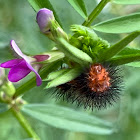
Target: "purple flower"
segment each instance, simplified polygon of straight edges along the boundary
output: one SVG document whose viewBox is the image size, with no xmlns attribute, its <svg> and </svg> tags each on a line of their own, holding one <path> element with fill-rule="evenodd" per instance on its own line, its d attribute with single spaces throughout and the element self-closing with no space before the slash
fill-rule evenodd
<svg viewBox="0 0 140 140">
<path fill-rule="evenodd" d="M 48 33 L 50 30 L 50 26 L 51 22 L 50 21 L 55 19 L 52 11 L 48 9 L 44 8 L 42 9 L 41 9 L 38 11 L 36 19 L 40 29 L 43 33 Z"/>
<path fill-rule="evenodd" d="M 34 64 L 34 62 L 38 62 L 46 60 L 50 58 L 50 56 L 48 55 L 37 55 L 33 57 L 26 56 L 26 55 L 22 53 L 18 46 L 16 44 L 14 40 L 11 40 L 10 44 L 13 49 L 17 54 L 17 55 L 21 58 L 17 59 L 10 60 L 1 64 L 0 63 L 0 67 L 6 68 L 10 68 L 10 70 L 8 76 L 9 81 L 13 82 L 17 82 L 22 79 L 26 76 L 32 71 L 36 74 L 36 80 L 37 86 L 40 86 L 42 83 L 41 77 L 40 76 L 36 70 L 34 69 L 36 66 L 37 70 L 39 70 L 41 66 L 40 64 Z"/>
</svg>

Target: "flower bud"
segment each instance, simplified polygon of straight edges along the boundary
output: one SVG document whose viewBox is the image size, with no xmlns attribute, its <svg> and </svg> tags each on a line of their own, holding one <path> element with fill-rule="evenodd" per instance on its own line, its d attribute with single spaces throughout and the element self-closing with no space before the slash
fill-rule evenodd
<svg viewBox="0 0 140 140">
<path fill-rule="evenodd" d="M 36 19 L 38 24 L 41 31 L 42 32 L 46 34 L 49 33 L 50 30 L 51 20 L 53 20 L 51 21 L 55 20 L 53 13 L 51 10 L 44 8 L 42 9 L 41 9 L 38 11 Z"/>
<path fill-rule="evenodd" d="M 7 96 L 12 97 L 14 94 L 16 90 L 13 84 L 9 81 L 5 82 L 2 86 L 1 89 Z"/>
</svg>

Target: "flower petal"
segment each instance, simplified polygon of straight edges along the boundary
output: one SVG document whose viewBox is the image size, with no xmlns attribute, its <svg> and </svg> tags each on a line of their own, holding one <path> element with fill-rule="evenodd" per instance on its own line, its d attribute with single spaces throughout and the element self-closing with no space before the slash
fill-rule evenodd
<svg viewBox="0 0 140 140">
<path fill-rule="evenodd" d="M 11 70 L 9 72 L 8 77 L 9 81 L 13 82 L 17 82 L 22 79 L 32 71 L 27 67 L 26 62 L 24 59 L 23 61 L 22 61 L 17 65 L 11 68 Z"/>
<path fill-rule="evenodd" d="M 49 26 L 50 20 L 54 20 L 54 16 L 52 11 L 48 9 L 44 8 L 43 8 L 38 11 L 36 19 L 40 29 L 43 33 L 47 33 L 49 31 L 50 27 Z"/>
<path fill-rule="evenodd" d="M 31 71 L 33 71 L 36 75 L 36 80 L 37 86 L 40 86 L 42 84 L 42 80 L 40 76 L 36 70 L 28 63 L 26 61 L 26 64 Z"/>
<path fill-rule="evenodd" d="M 10 44 L 11 46 L 14 50 L 20 57 L 24 58 L 25 55 L 23 54 L 13 39 L 12 41 L 11 39 Z"/>
<path fill-rule="evenodd" d="M 0 67 L 7 68 L 11 68 L 20 63 L 23 59 L 13 59 L 11 60 L 10 60 L 6 62 L 0 64 Z"/>
<path fill-rule="evenodd" d="M 21 51 L 17 45 L 14 40 L 10 40 L 12 41 L 10 43 L 12 47 L 17 54 L 24 59 L 24 60 L 17 65 L 16 65 L 13 67 L 11 69 L 9 73 L 8 78 L 11 82 L 16 82 L 20 80 L 30 73 L 32 71 L 36 74 L 36 78 L 37 86 L 40 86 L 42 83 L 41 77 L 40 76 L 32 66 L 31 67 L 30 61 L 28 57 L 29 56 L 24 55 Z"/>
</svg>

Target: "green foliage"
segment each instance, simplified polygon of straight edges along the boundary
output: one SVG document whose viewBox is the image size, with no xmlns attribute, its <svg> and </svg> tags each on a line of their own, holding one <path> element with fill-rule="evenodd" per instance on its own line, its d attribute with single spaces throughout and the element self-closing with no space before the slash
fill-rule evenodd
<svg viewBox="0 0 140 140">
<path fill-rule="evenodd" d="M 117 4 L 140 4 L 140 0 L 113 0 L 111 1 Z"/>
<path fill-rule="evenodd" d="M 127 66 L 138 67 L 140 67 L 140 62 L 131 62 L 133 63 L 128 63 Z"/>
<path fill-rule="evenodd" d="M 94 61 L 94 58 L 97 62 L 100 53 L 104 51 L 110 46 L 108 42 L 97 36 L 97 35 L 92 29 L 79 25 L 73 25 L 72 24 L 71 29 L 74 33 L 74 34 L 70 39 L 70 43 L 74 45 L 76 47 L 88 54 Z"/>
<path fill-rule="evenodd" d="M 127 33 L 131 32 L 138 31 L 140 30 L 140 13 L 135 13 L 133 14 L 132 14 L 125 16 L 115 18 L 105 21 L 99 23 L 93 26 L 93 29 L 101 32 L 110 33 Z"/>
<path fill-rule="evenodd" d="M 125 48 L 121 51 L 121 52 L 117 54 L 117 56 L 120 55 L 124 55 L 135 54 L 133 55 L 137 54 L 140 54 L 140 49 L 133 48 L 127 47 Z"/>
<path fill-rule="evenodd" d="M 93 133 L 94 134 L 105 135 L 113 133 L 112 125 L 108 122 L 104 120 L 101 120 L 93 116 L 86 114 L 82 112 L 78 112 L 68 108 L 62 107 L 57 105 L 45 104 L 30 104 L 28 105 L 24 105 L 22 109 L 22 111 L 33 118 L 34 118 L 42 122 L 58 128 L 64 129 L 72 131 L 81 132 Z"/>
<path fill-rule="evenodd" d="M 136 54 L 132 55 L 131 54 L 127 55 L 122 55 L 111 59 L 108 61 L 115 65 L 121 65 L 126 64 L 131 62 L 140 61 L 140 54 Z"/>
<path fill-rule="evenodd" d="M 83 0 L 68 0 L 68 1 L 73 7 L 83 18 L 87 19 L 87 13 L 85 5 Z"/>
<path fill-rule="evenodd" d="M 91 140 L 95 139 L 100 140 L 106 140 L 110 139 L 117 140 L 136 140 L 140 139 L 140 113 L 139 109 L 140 103 L 140 93 L 139 95 L 140 87 L 139 85 L 140 81 L 139 68 L 133 68 L 136 67 L 140 67 L 140 62 L 135 62 L 140 60 L 139 39 L 130 44 L 131 49 L 126 47 L 137 35 L 137 33 L 131 34 L 121 41 L 116 44 L 113 42 L 119 40 L 123 37 L 119 35 L 95 33 L 92 29 L 80 27 L 78 31 L 73 28 L 74 34 L 69 42 L 60 39 L 61 47 L 67 49 L 65 60 L 75 61 L 83 66 L 83 63 L 92 63 L 91 59 L 99 56 L 104 60 L 106 58 L 113 63 L 120 65 L 122 64 L 126 64 L 125 70 L 125 85 L 126 87 L 120 102 L 118 101 L 117 105 L 109 109 L 90 112 L 92 110 L 84 111 L 82 113 L 80 106 L 77 110 L 69 109 L 76 107 L 61 101 L 56 102 L 46 93 L 52 93 L 51 89 L 47 90 L 42 90 L 45 83 L 40 87 L 33 88 L 35 85 L 35 78 L 33 74 L 30 75 L 31 78 L 21 81 L 16 87 L 17 91 L 14 97 L 18 96 L 23 94 L 23 98 L 28 102 L 41 103 L 43 104 L 32 104 L 24 105 L 22 109 L 23 112 L 28 115 L 27 119 L 33 128 L 39 136 L 41 140 Z M 13 1 L 5 0 L 6 1 L 1 1 L 0 18 L 0 63 L 14 58 L 8 42 L 12 39 L 19 43 L 20 48 L 26 53 L 31 55 L 43 53 L 46 51 L 50 51 L 55 45 L 39 32 L 39 29 L 35 21 L 36 14 L 29 6 L 26 1 L 21 1 L 17 0 Z M 124 15 L 129 12 L 134 11 L 139 11 L 139 5 L 129 7 L 130 11 L 121 5 L 109 5 L 97 18 L 97 16 L 104 7 L 103 4 L 101 7 L 97 7 L 95 13 L 90 16 L 90 22 L 86 20 L 90 25 L 92 23 L 92 19 L 97 19 L 93 23 L 99 23 L 94 26 L 96 31 L 107 33 L 125 33 L 138 31 L 140 18 L 139 13 L 135 13 L 130 15 L 112 19 L 110 18 L 117 16 Z M 87 10 L 89 14 L 98 3 L 93 0 L 85 1 L 86 6 L 83 1 L 77 0 L 73 0 L 69 1 L 75 10 L 73 10 L 66 0 L 28 0 L 36 12 L 41 8 L 45 7 L 53 10 L 57 21 L 62 23 L 65 31 L 69 32 L 70 25 L 75 24 L 80 24 L 84 21 L 76 12 L 76 11 L 86 19 L 87 15 L 85 6 L 89 8 Z M 0 132 L 0 140 L 17 140 L 21 139 L 26 140 L 31 140 L 23 128 L 19 125 L 13 114 L 9 114 L 9 105 L 15 106 L 15 99 L 10 105 L 0 103 L 0 125 L 1 123 Z M 63 59 L 65 54 L 58 52 L 58 55 L 52 55 L 52 59 L 48 63 L 46 69 L 42 69 L 40 73 L 44 80 L 50 72 L 55 71 L 50 77 L 49 80 L 55 79 L 59 84 L 63 81 L 62 77 L 69 78 L 69 76 L 64 73 L 56 70 L 62 62 L 51 62 L 59 59 Z M 112 0 L 112 2 L 120 4 L 139 4 L 140 0 Z M 110 46 L 107 41 L 103 40 L 107 38 L 114 44 Z M 108 52 L 100 52 L 104 47 Z M 111 20 L 105 22 L 106 18 Z M 102 2 L 107 2 L 107 0 L 102 0 Z M 115 8 L 120 8 L 120 10 L 115 10 Z M 51 105 L 55 102 L 57 105 Z M 71 106 L 68 108 L 64 106 Z M 77 50 L 78 47 L 81 51 Z M 135 46 L 138 49 L 134 49 Z M 103 39 L 100 38 L 101 35 Z"/>
<path fill-rule="evenodd" d="M 128 47 L 127 47 L 124 49 L 114 57 L 111 61 L 114 63 L 116 60 L 117 62 L 116 63 L 120 65 L 122 64 L 126 64 L 129 66 L 138 67 L 140 67 L 140 62 L 136 62 L 134 61 L 139 61 L 140 59 L 140 49 L 136 49 Z M 130 64 L 127 64 L 128 62 Z M 131 62 L 133 63 L 130 63 Z"/>
<path fill-rule="evenodd" d="M 110 0 L 101 0 L 100 2 L 96 7 L 91 13 L 88 17 L 88 20 L 84 21 L 84 23 L 82 25 L 89 27 L 90 27 L 92 23 L 102 10 L 106 5 L 109 1 L 110 3 Z"/>
<path fill-rule="evenodd" d="M 131 34 L 127 36 L 123 39 L 117 43 L 106 49 L 106 50 L 102 55 L 105 57 L 101 57 L 100 60 L 103 61 L 107 60 L 111 58 L 121 51 L 121 50 L 125 48 L 125 46 L 126 46 L 133 40 L 138 36 L 140 35 L 140 32 L 135 32 L 131 33 Z M 130 62 L 131 58 L 131 56 L 129 59 Z M 134 61 L 133 57 L 132 60 L 133 61 Z"/>
<path fill-rule="evenodd" d="M 77 68 L 70 69 L 66 69 L 68 70 L 66 71 L 60 75 L 59 75 L 54 79 L 47 84 L 46 88 L 50 88 L 55 87 L 62 84 L 66 83 L 74 79 L 78 76 L 79 76 L 81 72 L 81 68 L 77 67 Z"/>
<path fill-rule="evenodd" d="M 63 69 L 53 72 L 51 72 L 47 77 L 47 78 L 42 81 L 48 81 L 52 80 L 65 73 L 66 71 L 67 73 L 67 69 Z"/>
</svg>

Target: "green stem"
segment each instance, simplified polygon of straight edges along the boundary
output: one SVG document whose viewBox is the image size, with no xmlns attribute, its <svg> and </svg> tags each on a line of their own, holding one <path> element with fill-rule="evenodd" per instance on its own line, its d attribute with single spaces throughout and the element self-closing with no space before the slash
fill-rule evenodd
<svg viewBox="0 0 140 140">
<path fill-rule="evenodd" d="M 36 86 L 36 77 L 34 77 L 32 78 L 22 85 L 16 89 L 16 93 L 14 94 L 14 98 L 15 98 L 20 95 L 27 91 Z M 39 72 L 40 75 L 42 79 L 46 78 L 48 74 L 54 70 L 56 70 L 60 65 L 61 64 L 57 61 L 55 62 L 50 64 Z"/>
<path fill-rule="evenodd" d="M 140 32 L 138 31 L 134 32 L 133 32 L 117 43 L 112 46 L 108 49 L 106 50 L 107 51 L 102 54 L 104 57 L 102 57 L 101 56 L 100 61 L 104 61 L 109 59 L 116 55 L 117 54 L 123 49 L 132 41 L 138 36 L 140 35 Z"/>
<path fill-rule="evenodd" d="M 92 23 L 93 21 L 99 14 L 106 5 L 110 0 L 101 0 L 101 1 L 97 6 L 91 13 L 88 18 L 89 19 L 82 24 L 84 26 L 85 26 L 89 27 Z"/>
<path fill-rule="evenodd" d="M 31 127 L 29 123 L 28 122 L 21 113 L 22 112 L 17 111 L 16 108 L 12 107 L 11 110 L 13 113 L 13 114 L 16 118 L 20 124 L 24 129 L 27 133 L 29 137 L 33 138 L 35 140 L 40 140 L 40 138 L 38 136 Z"/>
</svg>

